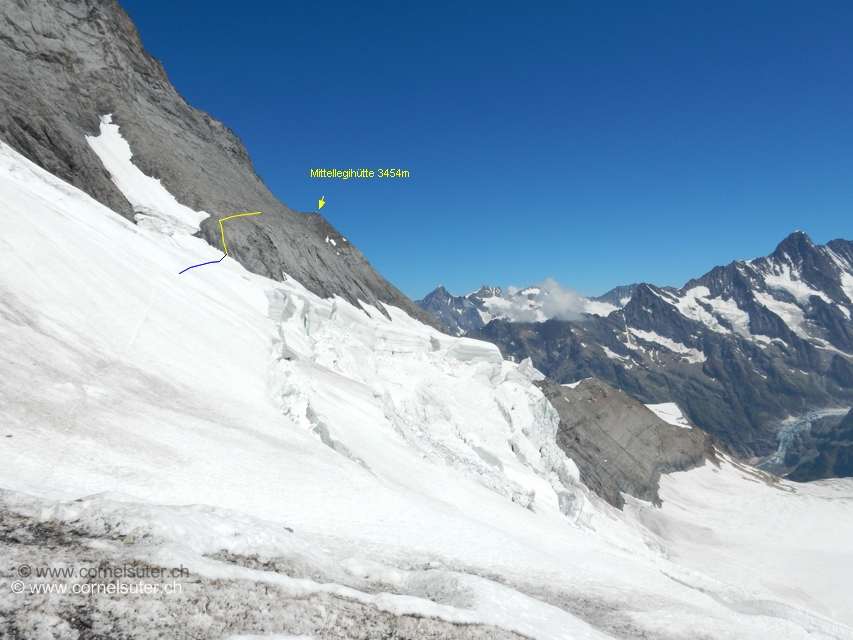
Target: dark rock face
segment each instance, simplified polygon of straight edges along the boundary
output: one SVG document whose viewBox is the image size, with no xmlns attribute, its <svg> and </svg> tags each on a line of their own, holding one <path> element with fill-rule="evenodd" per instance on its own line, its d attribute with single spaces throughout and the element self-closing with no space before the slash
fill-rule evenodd
<svg viewBox="0 0 853 640">
<path fill-rule="evenodd" d="M 520 361 L 528 356 L 539 370 L 559 382 L 570 383 L 593 375 L 644 403 L 677 402 L 691 421 L 727 445 L 743 459 L 765 459 L 777 450 L 777 432 L 783 420 L 819 409 L 849 408 L 853 402 L 853 299 L 853 242 L 838 240 L 816 247 L 806 235 L 798 231 L 782 242 L 771 256 L 716 268 L 678 290 L 645 284 L 635 286 L 630 301 L 607 317 L 588 315 L 581 321 L 550 320 L 539 323 L 516 323 L 495 319 L 483 328 L 469 331 L 466 335 L 496 343 L 504 355 Z M 818 430 L 812 435 L 816 440 L 800 451 L 806 461 L 818 453 L 818 442 L 831 436 Z M 821 462 L 833 474 L 847 468 L 841 449 L 837 449 L 840 463 Z"/>
<path fill-rule="evenodd" d="M 212 214 L 202 225 L 202 236 L 214 246 L 220 247 L 218 219 L 237 213 L 262 210 L 265 215 L 247 218 L 229 228 L 229 252 L 249 270 L 281 281 L 285 272 L 322 297 L 339 295 L 356 304 L 359 299 L 381 307 L 380 301 L 400 307 L 413 316 L 436 327 L 441 326 L 371 268 L 366 258 L 318 214 L 299 214 L 278 201 L 255 174 L 244 145 L 225 125 L 187 104 L 170 83 L 162 65 L 144 50 L 133 22 L 115 0 L 11 0 L 3 3 L 0 21 L 0 138 L 32 161 L 79 188 L 123 216 L 133 220 L 133 210 L 84 139 L 86 135 L 99 135 L 99 116 L 110 113 L 134 153 L 133 161 L 143 172 L 158 179 L 183 205 Z"/>
<path fill-rule="evenodd" d="M 477 304 L 471 299 L 474 294 L 467 296 L 453 296 L 443 286 L 439 286 L 422 300 L 414 302 L 432 316 L 448 327 L 453 335 L 461 335 L 470 329 L 483 327 L 485 323 L 478 310 Z"/>
<path fill-rule="evenodd" d="M 624 307 L 631 298 L 639 285 L 637 284 L 617 286 L 613 289 L 600 296 L 593 298 L 594 301 L 606 302 L 620 308 Z"/>
<path fill-rule="evenodd" d="M 789 479 L 800 482 L 837 477 L 853 477 L 853 408 L 841 421 L 829 420 L 813 425 L 811 431 L 803 436 L 789 451 L 785 462 L 790 466 L 796 465 L 795 471 L 788 475 Z"/>
<path fill-rule="evenodd" d="M 582 481 L 592 490 L 611 504 L 620 508 L 624 505 L 623 492 L 660 506 L 661 502 L 658 492 L 660 474 L 688 470 L 703 464 L 707 458 L 714 460 L 714 450 L 711 438 L 699 429 L 674 426 L 663 421 L 645 406 L 597 379 L 591 378 L 582 381 L 574 388 L 568 388 L 548 379 L 536 383 L 561 416 L 557 444 L 579 467 Z"/>
<path fill-rule="evenodd" d="M 145 78 L 155 92 L 169 84 L 162 67 L 151 57 L 143 54 L 141 44 L 128 16 L 114 3 L 53 3 L 23 0 L 19 2 L 4 2 L 0 24 L 0 137 L 35 163 L 88 193 L 107 206 L 132 220 L 132 210 L 84 139 L 84 134 L 97 135 L 100 115 L 117 110 L 116 98 L 134 93 L 133 81 Z M 134 66 L 139 68 L 138 74 L 131 71 Z M 116 34 L 107 39 L 106 33 Z"/>
</svg>

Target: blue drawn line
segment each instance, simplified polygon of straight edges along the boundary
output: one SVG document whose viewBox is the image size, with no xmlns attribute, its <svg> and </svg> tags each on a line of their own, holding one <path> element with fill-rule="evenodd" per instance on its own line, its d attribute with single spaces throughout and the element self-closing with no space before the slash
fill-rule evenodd
<svg viewBox="0 0 853 640">
<path fill-rule="evenodd" d="M 211 264 L 215 264 L 220 262 L 226 257 L 228 256 L 224 255 L 223 257 L 216 261 L 212 261 L 199 264 L 191 266 L 179 272 L 179 275 L 182 274 L 187 271 L 194 268 Z"/>
<path fill-rule="evenodd" d="M 263 213 L 259 211 L 257 212 L 252 212 L 232 215 L 219 220 L 219 224 L 221 232 L 221 236 L 225 255 L 217 261 L 212 261 L 194 265 L 185 269 L 179 273 L 179 275 L 191 269 L 198 267 L 220 262 L 229 255 L 226 242 L 225 242 L 223 222 L 234 218 L 258 215 Z"/>
</svg>

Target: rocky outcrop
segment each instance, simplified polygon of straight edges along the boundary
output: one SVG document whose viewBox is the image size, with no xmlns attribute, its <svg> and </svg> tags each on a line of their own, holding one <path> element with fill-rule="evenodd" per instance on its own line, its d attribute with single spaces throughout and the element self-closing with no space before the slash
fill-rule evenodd
<svg viewBox="0 0 853 640">
<path fill-rule="evenodd" d="M 540 388 L 559 414 L 560 420 L 556 444 L 578 465 L 583 483 L 609 503 L 620 508 L 624 503 L 622 492 L 660 506 L 661 502 L 658 492 L 660 474 L 688 470 L 703 464 L 707 458 L 714 459 L 714 450 L 711 438 L 699 429 L 675 426 L 665 422 L 642 404 L 595 378 L 588 378 L 571 389 L 548 379 L 534 383 Z"/>
<path fill-rule="evenodd" d="M 202 235 L 214 246 L 220 247 L 218 219 L 240 212 L 263 211 L 265 215 L 247 218 L 229 228 L 229 253 L 251 271 L 280 280 L 286 272 L 319 296 L 339 295 L 356 304 L 359 299 L 382 308 L 379 302 L 395 305 L 428 324 L 441 326 L 374 270 L 365 257 L 317 213 L 299 214 L 278 201 L 255 173 L 244 145 L 225 125 L 187 103 L 172 86 L 162 65 L 145 51 L 133 22 L 115 0 L 17 0 L 2 3 L 0 22 L 0 138 L 41 167 L 76 186 L 125 217 L 133 220 L 134 212 L 84 138 L 99 133 L 99 116 L 111 114 L 134 153 L 133 162 L 145 173 L 158 179 L 183 205 L 212 214 L 202 225 Z"/>
<path fill-rule="evenodd" d="M 789 448 L 785 463 L 795 469 L 787 478 L 801 482 L 837 477 L 853 477 L 853 408 L 841 421 L 828 419 L 813 425 L 810 431 L 804 434 Z"/>
<path fill-rule="evenodd" d="M 624 307 L 631 298 L 639 285 L 637 284 L 633 284 L 629 285 L 618 286 L 599 296 L 592 298 L 593 300 L 608 303 L 620 308 Z"/>
</svg>

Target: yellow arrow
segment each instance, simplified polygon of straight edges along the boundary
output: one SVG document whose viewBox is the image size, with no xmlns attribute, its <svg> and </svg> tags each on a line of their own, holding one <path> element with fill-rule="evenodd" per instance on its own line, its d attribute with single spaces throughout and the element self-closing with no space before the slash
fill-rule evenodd
<svg viewBox="0 0 853 640">
<path fill-rule="evenodd" d="M 318 209 L 323 209 L 321 208 L 325 205 L 324 198 L 326 196 L 322 196 L 318 203 Z"/>
</svg>

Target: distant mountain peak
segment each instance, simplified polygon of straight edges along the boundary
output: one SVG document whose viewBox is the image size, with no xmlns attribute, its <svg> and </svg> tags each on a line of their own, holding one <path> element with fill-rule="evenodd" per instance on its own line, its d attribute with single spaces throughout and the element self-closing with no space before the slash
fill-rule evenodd
<svg viewBox="0 0 853 640">
<path fill-rule="evenodd" d="M 771 256 L 780 259 L 788 258 L 798 260 L 808 253 L 815 249 L 815 245 L 809 236 L 805 233 L 801 231 L 795 231 L 785 238 L 776 248 Z"/>
<path fill-rule="evenodd" d="M 470 294 L 468 297 L 486 298 L 490 297 L 499 296 L 504 292 L 500 287 L 492 287 L 488 285 L 484 284 L 476 291 Z"/>
<path fill-rule="evenodd" d="M 591 299 L 592 300 L 611 304 L 619 308 L 623 308 L 631 298 L 639 284 L 634 282 L 634 284 L 618 286 L 597 297 Z"/>
<path fill-rule="evenodd" d="M 442 285 L 415 303 L 446 325 L 454 335 L 461 335 L 465 332 L 483 327 L 495 318 L 543 322 L 554 317 L 580 317 L 583 313 L 604 316 L 624 306 L 636 286 L 624 287 L 614 290 L 606 294 L 611 298 L 585 298 L 570 290 L 563 289 L 554 281 L 518 288 L 511 286 L 505 289 L 484 284 L 476 291 L 464 296 L 452 296 Z"/>
</svg>

